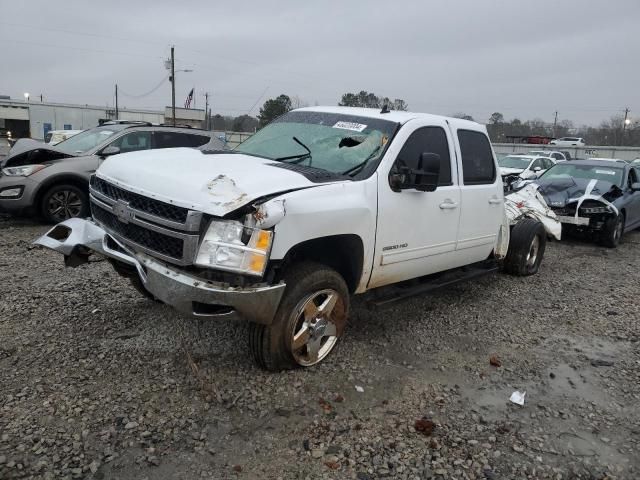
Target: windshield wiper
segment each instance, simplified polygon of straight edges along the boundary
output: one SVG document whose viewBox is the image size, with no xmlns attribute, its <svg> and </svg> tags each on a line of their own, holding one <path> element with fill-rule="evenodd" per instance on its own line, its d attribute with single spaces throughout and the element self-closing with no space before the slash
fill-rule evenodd
<svg viewBox="0 0 640 480">
<path fill-rule="evenodd" d="M 295 136 L 293 136 L 292 139 L 306 150 L 306 153 L 276 158 L 273 160 L 279 161 L 296 160 L 289 163 L 299 163 L 303 161 L 308 158 L 311 160 L 312 156 L 309 148 Z M 310 161 L 309 165 L 311 165 L 311 161 Z"/>
<path fill-rule="evenodd" d="M 365 160 L 351 168 L 341 173 L 343 175 L 348 175 L 353 176 L 360 172 L 366 165 L 377 153 L 380 149 L 382 145 L 378 145 Z"/>
</svg>

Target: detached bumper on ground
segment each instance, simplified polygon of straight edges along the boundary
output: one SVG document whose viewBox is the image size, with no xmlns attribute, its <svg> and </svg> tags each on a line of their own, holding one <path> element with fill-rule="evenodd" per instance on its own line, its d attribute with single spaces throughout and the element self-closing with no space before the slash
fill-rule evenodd
<svg viewBox="0 0 640 480">
<path fill-rule="evenodd" d="M 158 261 L 147 255 L 133 252 L 92 221 L 74 218 L 60 223 L 34 242 L 35 243 L 63 254 L 71 266 L 81 264 L 76 260 L 86 254 L 88 249 L 129 265 L 135 268 L 145 288 L 158 299 L 187 315 L 198 318 L 240 317 L 262 324 L 270 324 L 274 316 L 285 288 L 284 284 L 238 288 L 192 276 Z"/>
</svg>

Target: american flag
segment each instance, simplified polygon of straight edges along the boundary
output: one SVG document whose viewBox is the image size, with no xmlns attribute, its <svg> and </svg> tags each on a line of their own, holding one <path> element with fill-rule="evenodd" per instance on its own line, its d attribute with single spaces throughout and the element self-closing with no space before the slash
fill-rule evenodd
<svg viewBox="0 0 640 480">
<path fill-rule="evenodd" d="M 194 92 L 194 88 L 192 88 L 187 97 L 185 101 L 185 108 L 190 108 L 192 100 L 193 100 Z"/>
</svg>

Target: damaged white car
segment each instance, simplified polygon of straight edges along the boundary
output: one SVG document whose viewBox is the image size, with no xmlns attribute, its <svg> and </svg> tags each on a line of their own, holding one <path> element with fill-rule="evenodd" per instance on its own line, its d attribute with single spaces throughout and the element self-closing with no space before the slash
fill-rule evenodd
<svg viewBox="0 0 640 480">
<path fill-rule="evenodd" d="M 256 361 L 270 370 L 314 365 L 326 358 L 346 329 L 351 294 L 368 294 L 371 302 L 379 305 L 499 269 L 518 275 L 536 274 L 543 256 L 548 232 L 541 218 L 547 206 L 521 203 L 507 218 L 499 169 L 484 126 L 468 121 L 425 114 L 336 107 L 315 107 L 291 111 L 264 128 L 231 152 L 171 149 L 114 155 L 103 162 L 90 183 L 92 219 L 67 219 L 35 242 L 64 254 L 68 266 L 83 264 L 92 251 L 101 253 L 144 294 L 161 301 L 192 317 L 216 319 L 241 317 L 251 322 L 249 343 Z"/>
</svg>

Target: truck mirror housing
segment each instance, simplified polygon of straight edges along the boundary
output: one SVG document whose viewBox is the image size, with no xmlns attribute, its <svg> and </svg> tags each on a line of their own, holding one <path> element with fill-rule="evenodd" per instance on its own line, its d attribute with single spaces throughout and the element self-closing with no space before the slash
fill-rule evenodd
<svg viewBox="0 0 640 480">
<path fill-rule="evenodd" d="M 415 189 L 419 191 L 430 192 L 437 189 L 440 167 L 440 155 L 434 153 L 422 152 L 418 160 L 417 168 L 414 169 L 407 166 L 402 160 L 398 160 L 396 170 L 389 175 L 389 183 L 392 190 L 398 192 L 404 189 Z"/>
</svg>

